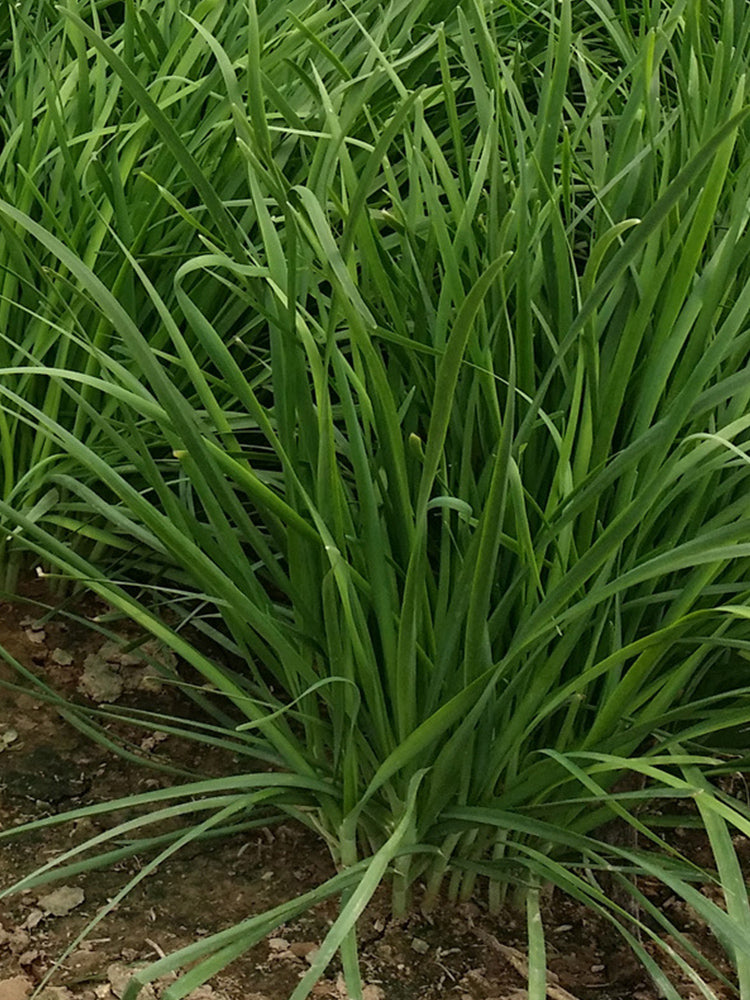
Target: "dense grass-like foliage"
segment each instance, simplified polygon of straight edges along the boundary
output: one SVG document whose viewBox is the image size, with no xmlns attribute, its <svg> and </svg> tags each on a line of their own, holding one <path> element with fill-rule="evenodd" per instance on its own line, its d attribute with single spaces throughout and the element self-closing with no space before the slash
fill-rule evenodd
<svg viewBox="0 0 750 1000">
<path fill-rule="evenodd" d="M 714 783 L 721 772 L 746 766 L 740 731 L 750 720 L 749 492 L 750 180 L 746 99 L 750 14 L 743 3 L 516 3 L 250 3 L 129 0 L 123 5 L 71 1 L 58 10 L 31 1 L 5 9 L 0 162 L 0 389 L 6 572 L 11 583 L 25 552 L 88 587 L 170 645 L 225 702 L 209 705 L 219 729 L 196 731 L 274 766 L 220 781 L 196 781 L 133 800 L 144 816 L 64 855 L 18 885 L 71 873 L 150 846 L 158 852 L 137 878 L 192 838 L 289 814 L 323 834 L 341 871 L 321 889 L 152 965 L 144 978 L 201 959 L 167 994 L 176 1000 L 290 916 L 329 894 L 341 893 L 341 914 L 292 999 L 301 1000 L 340 949 L 351 997 L 360 998 L 355 922 L 378 884 L 390 878 L 395 912 L 407 911 L 413 886 L 424 885 L 424 905 L 489 889 L 490 905 L 525 904 L 529 915 L 530 997 L 545 996 L 544 936 L 538 894 L 549 883 L 592 906 L 620 929 L 667 997 L 678 998 L 657 957 L 668 954 L 709 998 L 704 959 L 638 889 L 639 874 L 659 878 L 709 922 L 734 964 L 741 997 L 750 998 L 750 908 L 731 834 L 750 834 L 750 811 Z M 696 869 L 658 834 L 672 822 L 670 802 L 692 799 L 712 845 L 727 907 L 698 892 Z M 167 843 L 138 839 L 101 855 L 99 845 L 170 815 L 192 817 Z M 182 636 L 187 620 L 227 650 L 226 664 Z M 630 847 L 612 845 L 600 830 L 615 817 L 634 834 Z"/>
</svg>

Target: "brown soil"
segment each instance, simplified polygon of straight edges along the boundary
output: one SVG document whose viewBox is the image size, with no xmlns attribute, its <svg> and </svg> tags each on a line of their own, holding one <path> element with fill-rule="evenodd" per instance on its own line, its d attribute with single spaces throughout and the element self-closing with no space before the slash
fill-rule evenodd
<svg viewBox="0 0 750 1000">
<path fill-rule="evenodd" d="M 286 824 L 186 847 L 138 884 L 58 966 L 41 996 L 46 1000 L 112 1000 L 120 995 L 129 970 L 317 886 L 334 872 L 324 844 L 304 828 Z M 519 1000 L 526 995 L 524 917 L 510 910 L 499 918 L 488 915 L 482 901 L 396 922 L 390 918 L 386 892 L 378 893 L 359 924 L 366 1000 Z M 0 688 L 0 826 L 4 831 L 25 821 L 94 802 L 109 800 L 180 780 L 116 755 L 78 732 L 25 684 L 26 690 Z M 64 882 L 72 892 L 48 899 L 59 883 L 31 888 L 0 903 L 0 1000 L 23 1000 L 39 985 L 83 927 L 142 869 L 146 859 L 132 858 L 108 868 L 72 877 Z M 556 894 L 545 901 L 543 916 L 549 955 L 549 997 L 553 1000 L 656 1000 L 659 994 L 610 926 L 573 901 Z M 307 959 L 337 915 L 335 900 L 278 929 L 190 997 L 217 1000 L 286 1000 L 308 966 Z M 84 625 L 56 617 L 38 627 L 39 604 L 0 603 L 0 646 L 56 690 L 79 701 L 84 659 L 102 648 L 105 638 Z M 6 887 L 62 851 L 125 818 L 103 815 L 0 841 L 0 887 Z M 730 971 L 715 940 L 688 907 L 644 880 L 641 889 L 731 978 Z M 168 761 L 187 771 L 195 771 L 196 746 L 173 736 L 163 740 L 142 730 L 126 732 L 120 724 L 110 727 L 112 737 L 127 735 L 143 761 Z M 137 687 L 118 696 L 127 705 L 147 704 L 175 714 L 192 710 L 173 689 L 149 690 Z M 241 767 L 236 757 L 210 749 L 200 751 L 199 774 L 220 774 Z M 311 995 L 322 1000 L 347 1000 L 338 966 L 334 963 Z M 682 850 L 690 840 L 697 860 L 710 864 L 706 846 L 689 831 L 680 831 Z M 685 1000 L 700 994 L 676 969 L 672 978 Z M 0 681 L 24 685 L 13 668 L 1 663 Z M 141 997 L 160 997 L 169 982 L 165 980 Z M 720 1000 L 734 993 L 717 982 L 712 986 Z M 92 616 L 99 609 L 91 604 L 79 614 Z M 41 591 L 32 587 L 26 597 L 42 598 Z"/>
</svg>

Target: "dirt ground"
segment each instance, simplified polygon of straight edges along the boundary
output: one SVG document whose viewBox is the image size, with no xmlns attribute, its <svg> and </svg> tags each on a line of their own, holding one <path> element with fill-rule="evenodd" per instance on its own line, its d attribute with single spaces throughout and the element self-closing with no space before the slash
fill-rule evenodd
<svg viewBox="0 0 750 1000">
<path fill-rule="evenodd" d="M 113 1000 L 121 995 L 131 970 L 314 887 L 334 873 L 325 845 L 304 828 L 287 824 L 189 846 L 147 877 L 56 967 L 56 962 L 88 923 L 142 867 L 146 859 L 134 858 L 57 883 L 32 888 L 0 902 L 0 1000 L 25 1000 L 53 970 L 40 996 L 45 1000 Z M 524 916 L 509 910 L 499 918 L 489 916 L 481 899 L 460 907 L 442 906 L 428 917 L 419 912 L 404 924 L 390 920 L 386 893 L 378 894 L 361 920 L 360 941 L 366 1000 L 519 1000 L 526 996 Z M 27 690 L 0 687 L 0 829 L 7 830 L 28 820 L 170 784 L 176 779 L 121 757 L 87 738 L 62 718 L 56 708 Z M 125 672 L 102 636 L 67 618 L 46 619 L 42 608 L 29 602 L 0 603 L 0 646 L 57 691 L 91 705 L 110 684 L 109 700 L 136 706 L 158 702 L 161 711 L 188 711 L 178 692 L 160 687 L 135 659 Z M 549 998 L 555 1000 L 657 1000 L 658 994 L 613 929 L 573 901 L 556 895 L 546 901 L 543 915 L 549 954 Z M 334 900 L 279 929 L 194 993 L 191 1000 L 286 1000 L 308 966 L 308 960 L 337 914 Z M 114 817 L 107 814 L 0 841 L 0 888 L 4 888 L 65 849 L 108 827 Z M 731 978 L 718 945 L 692 912 L 657 883 L 640 887 Z M 157 758 L 193 770 L 196 746 L 176 737 L 140 731 L 132 734 L 135 752 L 145 760 Z M 334 964 L 312 994 L 319 1000 L 347 1000 L 338 966 Z M 226 773 L 239 763 L 212 749 L 200 754 L 200 772 L 206 775 Z M 141 1000 L 160 998 L 169 985 L 169 978 L 141 991 Z M 685 1000 L 700 994 L 675 971 L 674 982 Z M 697 839 L 690 846 L 696 861 L 711 864 L 707 846 Z M 0 681 L 22 685 L 14 669 L 0 662 Z M 713 987 L 720 1000 L 735 994 L 718 982 Z M 682 850 L 694 834 L 678 831 Z M 31 588 L 27 597 L 42 599 L 40 588 Z"/>
</svg>

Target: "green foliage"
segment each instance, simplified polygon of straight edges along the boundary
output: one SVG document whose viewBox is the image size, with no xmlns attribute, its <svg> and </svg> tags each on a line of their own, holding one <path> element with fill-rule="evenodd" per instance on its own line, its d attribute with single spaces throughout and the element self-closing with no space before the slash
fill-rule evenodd
<svg viewBox="0 0 750 1000">
<path fill-rule="evenodd" d="M 413 886 L 466 899 L 486 880 L 495 910 L 512 884 L 528 907 L 532 995 L 544 994 L 544 939 L 539 918 L 539 885 L 551 883 L 600 912 L 620 929 L 668 997 L 678 996 L 641 941 L 650 939 L 712 997 L 712 992 L 663 934 L 694 950 L 638 890 L 637 875 L 657 877 L 700 912 L 734 960 L 741 996 L 750 998 L 747 897 L 730 832 L 750 833 L 750 811 L 718 790 L 714 778 L 746 758 L 725 763 L 716 750 L 750 721 L 746 659 L 750 647 L 748 478 L 750 177 L 745 93 L 750 13 L 740 4 L 655 3 L 616 14 L 607 3 L 481 3 L 240 4 L 203 0 L 183 15 L 174 2 L 68 3 L 59 13 L 29 2 L 7 11 L 11 42 L 2 52 L 0 385 L 6 568 L 28 551 L 94 591 L 170 645 L 226 702 L 218 732 L 275 769 L 171 791 L 210 816 L 160 847 L 154 863 L 192 838 L 282 813 L 322 832 L 342 873 L 320 890 L 154 964 L 145 978 L 202 958 L 167 994 L 176 1000 L 302 907 L 341 891 L 341 915 L 292 1000 L 302 1000 L 340 947 L 352 997 L 361 997 L 353 928 L 374 889 L 389 873 L 396 912 L 406 910 Z M 727 912 L 695 889 L 696 869 L 655 832 L 682 799 L 696 800 L 727 897 Z M 190 620 L 244 666 L 230 669 L 185 639 L 175 623 Z M 640 834 L 640 848 L 615 847 L 596 833 L 614 816 Z M 609 899 L 598 874 L 608 868 L 641 908 L 639 917 Z M 71 872 L 78 848 L 45 867 L 44 878 Z M 97 729 L 69 706 L 71 720 Z"/>
</svg>

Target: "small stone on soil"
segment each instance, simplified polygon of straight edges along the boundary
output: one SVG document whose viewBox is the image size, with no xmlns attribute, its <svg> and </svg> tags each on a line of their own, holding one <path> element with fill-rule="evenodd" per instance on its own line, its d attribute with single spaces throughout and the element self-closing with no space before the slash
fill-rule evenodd
<svg viewBox="0 0 750 1000">
<path fill-rule="evenodd" d="M 64 916 L 83 902 L 85 897 L 83 890 L 77 887 L 62 886 L 51 893 L 38 899 L 39 906 L 48 913 L 54 916 Z"/>
<path fill-rule="evenodd" d="M 18 739 L 18 733 L 15 729 L 2 725 L 0 728 L 0 752 L 4 750 Z"/>
<path fill-rule="evenodd" d="M 34 908 L 29 913 L 23 923 L 23 929 L 31 930 L 39 924 L 44 917 L 44 911 L 38 908 Z"/>
<path fill-rule="evenodd" d="M 120 963 L 113 963 L 107 967 L 107 976 L 112 993 L 118 998 L 122 997 L 128 984 L 133 976 L 145 966 L 135 967 L 130 967 Z M 137 1000 L 156 1000 L 156 995 L 152 985 L 148 983 L 138 993 Z"/>
<path fill-rule="evenodd" d="M 26 998 L 31 992 L 33 985 L 31 981 L 24 976 L 16 976 L 11 978 L 0 980 L 0 1000 L 26 1000 Z"/>
<path fill-rule="evenodd" d="M 45 626 L 37 619 L 30 616 L 26 616 L 21 619 L 19 624 L 24 628 L 29 628 L 34 631 L 41 631 Z"/>
<path fill-rule="evenodd" d="M 122 695 L 124 688 L 124 682 L 117 670 L 112 667 L 98 654 L 89 654 L 84 661 L 84 669 L 78 684 L 78 691 L 98 703 L 115 701 Z"/>
<path fill-rule="evenodd" d="M 169 734 L 162 732 L 153 732 L 152 734 L 143 738 L 140 744 L 140 749 L 145 752 L 152 752 L 161 743 L 168 738 Z"/>
<path fill-rule="evenodd" d="M 319 944 L 316 942 L 294 942 L 289 946 L 289 950 L 295 957 L 304 958 L 309 956 L 313 952 L 317 952 L 319 949 Z"/>
<path fill-rule="evenodd" d="M 16 955 L 21 954 L 27 950 L 31 940 L 30 936 L 26 931 L 19 928 L 13 931 L 8 937 L 6 942 L 11 952 Z"/>
</svg>

